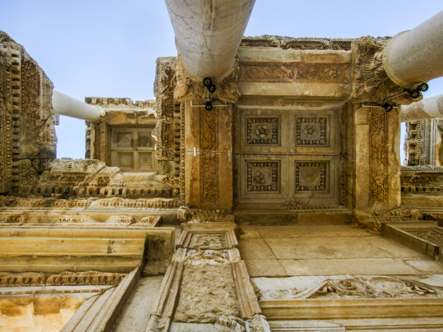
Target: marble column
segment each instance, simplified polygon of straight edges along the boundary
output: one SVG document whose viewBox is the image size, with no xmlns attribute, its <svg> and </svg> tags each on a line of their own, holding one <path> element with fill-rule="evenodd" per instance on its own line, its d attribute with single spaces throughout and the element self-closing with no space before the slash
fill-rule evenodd
<svg viewBox="0 0 443 332">
<path fill-rule="evenodd" d="M 199 81 L 206 77 L 210 77 L 216 83 L 229 75 L 233 68 L 235 57 L 252 10 L 255 0 L 196 1 L 166 0 L 168 10 L 175 33 L 177 47 L 183 59 L 184 65 L 194 80 Z"/>
<path fill-rule="evenodd" d="M 400 86 L 410 89 L 414 88 L 419 84 L 441 76 L 443 76 L 443 10 L 431 18 L 412 30 L 399 33 L 388 44 L 383 54 L 383 64 L 386 72 L 391 80 Z"/>
<path fill-rule="evenodd" d="M 439 95 L 434 97 L 424 99 L 421 101 L 413 103 L 407 106 L 402 106 L 401 121 L 403 122 L 407 122 L 423 120 L 434 118 L 443 118 L 443 95 Z"/>
<path fill-rule="evenodd" d="M 105 112 L 100 107 L 96 106 L 89 105 L 76 99 L 66 95 L 57 91 L 53 91 L 52 101 L 54 113 L 85 120 L 94 123 L 98 121 L 100 117 Z"/>
</svg>

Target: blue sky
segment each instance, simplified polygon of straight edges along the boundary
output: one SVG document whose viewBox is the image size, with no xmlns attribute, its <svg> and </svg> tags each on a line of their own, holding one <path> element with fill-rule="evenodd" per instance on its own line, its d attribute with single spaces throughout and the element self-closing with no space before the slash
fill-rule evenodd
<svg viewBox="0 0 443 332">
<path fill-rule="evenodd" d="M 153 99 L 153 87 L 156 57 L 176 55 L 173 32 L 164 1 L 158 0 L 0 0 L 0 28 L 25 47 L 27 51 L 40 65 L 54 84 L 55 89 L 80 100 L 88 96 L 107 97 L 127 97 L 137 100 Z M 412 29 L 443 9 L 443 0 L 404 1 L 392 0 L 388 1 L 322 0 L 299 1 L 295 0 L 257 0 L 246 31 L 246 36 L 274 35 L 301 37 L 356 38 L 367 35 L 378 36 L 392 36 L 402 31 Z M 84 158 L 84 121 L 61 116 L 60 125 L 57 129 L 58 142 L 58 157 Z M 425 93 L 425 98 L 443 93 L 443 78 L 430 82 L 430 90 Z"/>
</svg>

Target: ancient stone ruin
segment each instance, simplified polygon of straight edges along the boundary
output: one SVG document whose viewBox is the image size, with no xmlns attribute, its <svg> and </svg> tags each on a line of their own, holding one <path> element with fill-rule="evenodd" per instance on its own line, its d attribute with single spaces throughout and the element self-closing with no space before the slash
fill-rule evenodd
<svg viewBox="0 0 443 332">
<path fill-rule="evenodd" d="M 125 98 L 86 97 L 83 103 L 57 91 L 38 63 L 4 31 L 0 37 L 0 331 L 135 331 L 139 332 L 234 331 L 443 331 L 443 132 L 443 96 L 420 100 L 429 80 L 443 76 L 443 11 L 414 29 L 389 38 L 362 37 L 357 39 L 294 38 L 273 36 L 243 37 L 255 0 L 230 0 L 213 2 L 166 0 L 176 38 L 178 55 L 156 60 L 155 100 L 135 101 Z M 56 126 L 60 114 L 87 120 L 85 160 L 56 159 Z M 407 122 L 406 166 L 400 166 L 400 122 Z"/>
</svg>

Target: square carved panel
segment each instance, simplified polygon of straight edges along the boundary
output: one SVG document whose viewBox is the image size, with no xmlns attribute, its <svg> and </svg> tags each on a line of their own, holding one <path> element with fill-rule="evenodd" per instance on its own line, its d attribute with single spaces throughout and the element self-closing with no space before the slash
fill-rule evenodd
<svg viewBox="0 0 443 332">
<path fill-rule="evenodd" d="M 118 155 L 118 159 L 117 166 L 125 169 L 130 168 L 134 168 L 134 156 L 133 152 L 118 152 L 117 157 Z"/>
<path fill-rule="evenodd" d="M 152 146 L 151 139 L 151 132 L 145 133 L 140 132 L 139 134 L 138 132 L 138 147 L 150 147 Z"/>
<path fill-rule="evenodd" d="M 316 117 L 296 117 L 296 146 L 329 146 L 328 127 L 328 117 L 323 117 L 320 116 Z"/>
<path fill-rule="evenodd" d="M 247 117 L 246 120 L 246 143 L 249 145 L 279 145 L 279 131 L 280 130 L 279 117 Z"/>
<path fill-rule="evenodd" d="M 328 185 L 329 169 L 328 162 L 316 161 L 305 161 L 301 162 L 297 161 L 295 163 L 295 193 L 314 192 L 328 192 Z"/>
<path fill-rule="evenodd" d="M 133 133 L 131 132 L 117 132 L 116 135 L 116 143 L 117 147 L 132 147 L 133 137 Z"/>
<path fill-rule="evenodd" d="M 139 164 L 140 162 L 139 168 L 152 168 L 152 153 L 148 152 L 146 153 L 139 153 Z"/>
<path fill-rule="evenodd" d="M 247 162 L 247 192 L 280 192 L 280 163 L 276 161 L 265 161 L 267 162 L 257 161 L 259 162 L 253 161 L 255 162 Z"/>
</svg>

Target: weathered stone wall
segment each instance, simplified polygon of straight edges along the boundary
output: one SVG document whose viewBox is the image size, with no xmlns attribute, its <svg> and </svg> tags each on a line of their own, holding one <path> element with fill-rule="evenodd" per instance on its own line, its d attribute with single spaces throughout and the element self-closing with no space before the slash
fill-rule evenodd
<svg viewBox="0 0 443 332">
<path fill-rule="evenodd" d="M 35 61 L 28 54 L 23 47 L 12 39 L 5 33 L 0 31 L 0 129 L 0 193 L 11 193 L 17 195 L 26 194 L 27 186 L 32 186 L 37 183 L 39 174 L 46 169 L 47 163 L 56 157 L 56 138 L 54 126 L 58 123 L 58 116 L 53 114 L 51 100 L 53 87 L 52 83 Z"/>
<path fill-rule="evenodd" d="M 442 143 L 443 133 L 443 120 L 436 118 L 437 119 L 432 119 L 416 121 L 406 123 L 406 135 L 404 145 L 404 149 L 407 166 L 429 165 L 436 166 L 443 166 L 443 147 Z"/>
</svg>

